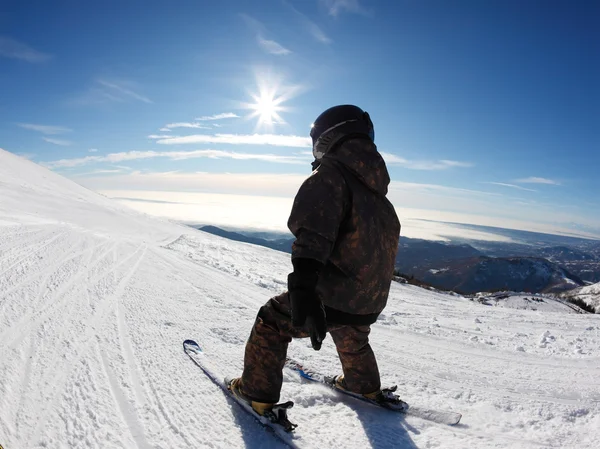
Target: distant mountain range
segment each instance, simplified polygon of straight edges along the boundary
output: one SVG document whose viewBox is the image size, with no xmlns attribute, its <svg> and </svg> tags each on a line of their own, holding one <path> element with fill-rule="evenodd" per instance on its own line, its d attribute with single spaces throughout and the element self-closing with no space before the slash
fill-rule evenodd
<svg viewBox="0 0 600 449">
<path fill-rule="evenodd" d="M 566 237 L 563 242 L 559 242 L 557 238 L 549 239 L 543 234 L 533 234 L 539 236 L 526 243 L 521 241 L 509 242 L 479 241 L 467 242 L 472 246 L 485 255 L 492 257 L 542 257 L 561 266 L 585 281 L 593 283 L 600 282 L 600 241 L 570 238 Z"/>
<path fill-rule="evenodd" d="M 458 244 L 402 237 L 396 261 L 396 270 L 404 275 L 414 277 L 423 282 L 440 289 L 456 291 L 467 294 L 485 291 L 497 291 L 504 290 L 535 293 L 548 292 L 561 292 L 584 286 L 586 282 L 576 273 L 571 272 L 570 267 L 577 267 L 593 280 L 596 276 L 600 279 L 600 257 L 570 246 L 553 246 L 543 247 L 532 245 L 492 242 L 477 242 L 473 244 L 462 243 Z M 290 253 L 294 237 L 282 234 L 278 237 L 264 233 L 227 231 L 214 226 L 202 226 L 200 230 L 236 241 L 259 245 L 280 251 Z M 488 245 L 492 250 L 481 250 Z M 503 255 L 494 257 L 490 253 Z M 482 245 L 478 248 L 474 247 L 477 243 Z"/>
<path fill-rule="evenodd" d="M 504 258 L 493 258 L 485 256 L 480 256 L 467 259 L 460 259 L 451 261 L 437 269 L 421 268 L 415 271 L 413 275 L 420 280 L 437 288 L 468 294 L 485 291 L 505 291 L 539 293 L 556 293 L 584 286 L 584 282 L 579 278 L 558 265 L 543 258 L 528 258 L 524 257 Z"/>
<path fill-rule="evenodd" d="M 205 226 L 198 228 L 202 231 L 215 235 L 230 239 L 235 241 L 253 244 L 266 247 L 284 252 L 291 253 L 292 244 L 295 240 L 292 236 L 288 238 L 282 238 L 274 240 L 269 240 L 255 235 L 260 233 L 252 233 L 249 235 L 224 230 L 214 226 Z"/>
</svg>

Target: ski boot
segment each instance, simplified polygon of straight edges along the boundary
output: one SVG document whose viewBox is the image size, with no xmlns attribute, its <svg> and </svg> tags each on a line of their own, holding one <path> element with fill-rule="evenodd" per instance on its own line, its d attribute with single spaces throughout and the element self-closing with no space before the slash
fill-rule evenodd
<svg viewBox="0 0 600 449">
<path fill-rule="evenodd" d="M 404 412 L 404 411 L 408 410 L 409 406 L 406 402 L 402 401 L 399 396 L 395 394 L 397 387 L 396 385 L 389 388 L 381 389 L 371 393 L 363 394 L 355 393 L 349 390 L 346 385 L 345 380 L 343 375 L 338 375 L 331 378 L 331 382 L 334 387 L 348 394 L 361 398 L 361 397 L 379 406 Z"/>
<path fill-rule="evenodd" d="M 242 392 L 241 385 L 241 378 L 235 378 L 231 379 L 225 379 L 227 388 L 237 399 L 242 401 L 249 405 L 256 414 L 267 419 L 271 422 L 282 426 L 286 432 L 291 432 L 298 426 L 287 419 L 287 410 L 293 407 L 294 403 L 291 401 L 279 404 L 254 401 L 249 398 Z"/>
</svg>

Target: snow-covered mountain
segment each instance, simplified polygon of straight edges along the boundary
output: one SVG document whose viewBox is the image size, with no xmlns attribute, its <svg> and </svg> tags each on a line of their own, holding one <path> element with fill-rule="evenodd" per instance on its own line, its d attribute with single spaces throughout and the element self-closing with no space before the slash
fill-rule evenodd
<svg viewBox="0 0 600 449">
<path fill-rule="evenodd" d="M 576 288 L 584 285 L 583 281 L 563 268 L 545 259 L 525 257 L 504 258 L 482 257 L 449 261 L 435 269 L 420 268 L 414 271 L 415 277 L 438 288 L 466 293 L 474 293 L 482 291 L 495 291 L 502 290 L 532 292 L 560 292 Z"/>
<path fill-rule="evenodd" d="M 595 260 L 595 257 L 592 255 L 576 249 L 568 247 L 562 246 L 543 248 L 540 250 L 541 256 L 553 262 L 560 263 L 578 261 L 588 261 Z"/>
<path fill-rule="evenodd" d="M 192 448 L 281 447 L 280 443 L 229 400 L 182 354 L 182 339 L 195 338 L 224 375 L 241 373 L 244 345 L 258 309 L 270 296 L 283 290 L 291 267 L 288 254 L 233 241 L 131 211 L 38 166 L 0 149 L 0 445 L 6 448 Z M 527 310 L 489 306 L 461 297 L 393 283 L 388 307 L 372 329 L 372 345 L 378 356 L 383 384 L 398 384 L 402 396 L 411 403 L 433 408 L 440 407 L 463 412 L 463 425 L 450 428 L 346 400 L 319 385 L 303 384 L 294 373 L 285 372 L 282 398 L 296 401 L 290 417 L 299 424 L 295 438 L 300 447 L 355 448 L 409 448 L 432 447 L 459 448 L 600 447 L 600 315 L 580 315 L 567 308 Z M 305 341 L 292 342 L 289 354 L 324 372 L 338 373 L 340 368 L 330 337 L 318 353 Z"/>
<path fill-rule="evenodd" d="M 587 295 L 596 296 L 600 296 L 600 283 L 596 283 L 596 284 L 589 285 L 581 288 L 579 291 L 580 294 Z"/>
<path fill-rule="evenodd" d="M 600 313 L 600 282 L 595 284 L 590 285 L 571 291 L 566 295 L 573 298 L 579 299 L 596 309 L 596 313 Z"/>
</svg>

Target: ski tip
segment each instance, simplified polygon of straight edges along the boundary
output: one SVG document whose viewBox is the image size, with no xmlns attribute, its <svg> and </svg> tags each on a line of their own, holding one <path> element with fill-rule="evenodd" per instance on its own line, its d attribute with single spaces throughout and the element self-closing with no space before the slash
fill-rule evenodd
<svg viewBox="0 0 600 449">
<path fill-rule="evenodd" d="M 199 346 L 194 340 L 188 339 L 184 341 L 183 344 L 184 349 L 191 347 L 199 351 L 201 351 L 200 347 Z"/>
</svg>

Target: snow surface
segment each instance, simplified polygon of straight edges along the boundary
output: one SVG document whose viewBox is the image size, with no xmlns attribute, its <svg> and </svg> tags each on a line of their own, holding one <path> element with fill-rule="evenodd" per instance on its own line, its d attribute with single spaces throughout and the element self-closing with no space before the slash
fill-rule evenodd
<svg viewBox="0 0 600 449">
<path fill-rule="evenodd" d="M 181 342 L 188 337 L 198 341 L 224 375 L 237 375 L 242 369 L 244 345 L 258 308 L 272 295 L 283 290 L 290 267 L 289 255 L 252 245 L 234 242 L 132 211 L 32 163 L 0 150 L 0 444 L 6 448 L 195 448 L 282 447 L 277 440 L 237 407 L 182 353 Z M 295 440 L 303 447 L 336 448 L 551 448 L 600 448 L 600 316 L 575 314 L 568 310 L 524 310 L 487 306 L 465 298 L 394 283 L 388 307 L 373 328 L 372 345 L 378 357 L 384 385 L 397 384 L 404 399 L 424 407 L 443 407 L 464 413 L 461 426 L 442 426 L 340 398 L 323 386 L 302 383 L 295 374 L 286 371 L 282 399 L 296 401 L 290 417 L 299 424 Z M 289 354 L 320 371 L 335 373 L 341 369 L 330 337 L 319 352 L 312 351 L 307 340 L 293 341 Z"/>
<path fill-rule="evenodd" d="M 590 285 L 586 286 L 579 289 L 574 292 L 573 296 L 583 300 L 590 305 L 596 308 L 598 314 L 600 311 L 600 283 Z"/>
<path fill-rule="evenodd" d="M 505 292 L 491 294 L 485 293 L 478 293 L 474 299 L 480 303 L 489 306 L 537 311 L 571 313 L 586 313 L 575 305 L 561 299 L 545 294 L 541 294 Z"/>
</svg>

